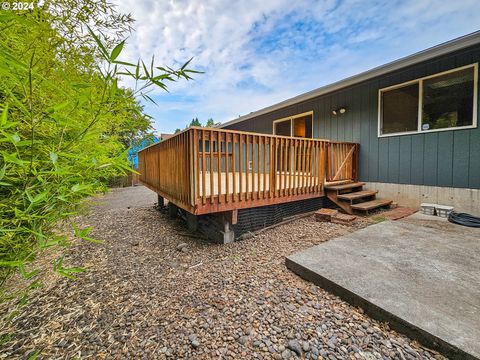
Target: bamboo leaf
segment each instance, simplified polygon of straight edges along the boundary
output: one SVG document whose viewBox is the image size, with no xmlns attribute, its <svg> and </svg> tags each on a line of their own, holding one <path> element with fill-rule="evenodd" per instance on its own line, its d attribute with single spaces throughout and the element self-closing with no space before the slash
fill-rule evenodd
<svg viewBox="0 0 480 360">
<path fill-rule="evenodd" d="M 116 61 L 113 62 L 113 63 L 121 65 L 135 67 L 136 65 L 132 63 L 121 61 L 116 60 Z"/>
<path fill-rule="evenodd" d="M 33 198 L 32 203 L 36 203 L 40 202 L 45 199 L 48 194 L 48 190 L 47 190 L 43 192 L 38 194 Z"/>
<path fill-rule="evenodd" d="M 193 59 L 193 57 L 191 58 L 185 63 L 183 65 L 181 68 L 182 71 L 186 68 Z"/>
<path fill-rule="evenodd" d="M 125 44 L 125 40 L 124 40 L 118 44 L 112 51 L 110 55 L 110 61 L 113 62 L 115 61 L 122 51 Z"/>
<path fill-rule="evenodd" d="M 87 26 L 88 31 L 98 46 L 102 54 L 106 60 L 109 60 L 108 52 L 98 36 L 95 34 L 89 26 Z"/>
<path fill-rule="evenodd" d="M 102 244 L 105 242 L 102 240 L 100 240 L 85 236 L 80 238 L 83 239 L 83 240 L 98 244 Z"/>
<path fill-rule="evenodd" d="M 2 113 L 0 119 L 0 126 L 3 126 L 7 124 L 8 110 L 8 104 L 3 108 Z"/>
</svg>

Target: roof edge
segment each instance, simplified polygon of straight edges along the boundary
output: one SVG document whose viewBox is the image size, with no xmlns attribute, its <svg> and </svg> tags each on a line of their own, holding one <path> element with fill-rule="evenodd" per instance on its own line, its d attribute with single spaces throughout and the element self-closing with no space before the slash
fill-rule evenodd
<svg viewBox="0 0 480 360">
<path fill-rule="evenodd" d="M 292 105 L 329 93 L 333 92 L 394 71 L 440 56 L 480 43 L 480 30 L 472 33 L 453 39 L 399 59 L 352 76 L 288 99 L 275 104 L 250 113 L 229 121 L 218 126 L 220 128 L 235 124 Z"/>
</svg>

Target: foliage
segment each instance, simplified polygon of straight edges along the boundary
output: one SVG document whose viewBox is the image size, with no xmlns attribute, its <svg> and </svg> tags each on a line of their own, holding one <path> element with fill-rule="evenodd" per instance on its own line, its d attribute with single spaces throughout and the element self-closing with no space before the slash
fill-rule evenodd
<svg viewBox="0 0 480 360">
<path fill-rule="evenodd" d="M 59 221 L 66 220 L 77 211 L 82 199 L 104 189 L 106 178 L 130 171 L 126 154 L 129 147 L 148 137 L 151 129 L 150 120 L 137 100 L 138 96 L 151 101 L 148 92 L 155 86 L 167 91 L 167 82 L 190 78 L 195 71 L 187 69 L 190 60 L 177 70 L 155 64 L 154 59 L 147 64 L 140 59 L 135 65 L 119 60 L 125 43 L 124 38 L 131 29 L 132 21 L 130 17 L 117 13 L 114 7 L 103 0 L 91 0 L 77 1 L 61 0 L 46 3 L 47 7 L 21 12 L 0 12 L 0 233 L 0 286 L 8 276 L 17 269 L 27 279 L 34 277 L 36 272 L 28 271 L 26 266 L 43 249 L 57 246 L 67 251 L 69 243 L 68 237 L 55 234 L 54 229 Z M 83 269 L 65 267 L 62 256 L 53 263 L 54 270 L 61 275 L 72 277 Z M 137 85 L 134 91 L 119 87 L 120 76 L 133 79 Z M 72 234 L 77 238 L 96 242 L 89 235 L 90 229 L 75 229 Z"/>
<path fill-rule="evenodd" d="M 186 127 L 192 127 L 194 126 L 201 127 L 202 125 L 198 118 L 198 117 L 194 118 L 193 118 L 189 125 Z"/>
<path fill-rule="evenodd" d="M 199 121 L 198 117 L 196 117 L 192 119 L 192 121 L 184 128 L 187 129 L 192 126 L 201 127 L 203 126 L 201 122 Z M 205 126 L 206 127 L 213 127 L 217 126 L 221 124 L 220 122 L 216 123 L 214 121 L 212 118 L 209 118 L 206 123 Z M 178 133 L 182 131 L 180 128 L 177 128 L 174 133 Z"/>
</svg>

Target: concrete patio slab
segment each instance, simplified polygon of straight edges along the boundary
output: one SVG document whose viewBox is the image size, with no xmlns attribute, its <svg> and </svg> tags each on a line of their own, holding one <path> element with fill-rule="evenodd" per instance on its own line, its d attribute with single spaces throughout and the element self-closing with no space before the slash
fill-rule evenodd
<svg viewBox="0 0 480 360">
<path fill-rule="evenodd" d="M 381 321 L 388 321 L 391 327 L 431 347 L 435 348 L 451 358 L 473 359 L 480 358 L 480 229 L 457 226 L 437 217 L 416 214 L 401 220 L 382 222 L 287 257 L 286 262 L 287 267 L 302 277 L 341 297 L 355 306 L 360 306 L 371 316 Z"/>
</svg>

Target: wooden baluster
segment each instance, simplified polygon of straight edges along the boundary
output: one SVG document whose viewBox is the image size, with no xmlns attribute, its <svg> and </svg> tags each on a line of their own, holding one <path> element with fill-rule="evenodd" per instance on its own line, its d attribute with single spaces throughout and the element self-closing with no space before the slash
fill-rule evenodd
<svg viewBox="0 0 480 360">
<path fill-rule="evenodd" d="M 281 146 L 281 171 L 280 175 L 282 179 L 283 178 L 280 189 L 282 190 L 282 196 L 286 196 L 287 194 L 287 168 L 288 164 L 287 155 L 287 139 L 282 138 L 281 140 L 280 138 Z"/>
<path fill-rule="evenodd" d="M 298 189 L 297 186 L 297 182 L 296 182 L 298 174 L 297 167 L 297 141 L 295 138 L 293 141 L 292 139 L 293 145 L 292 152 L 293 152 L 291 157 L 293 162 L 292 167 L 291 175 L 292 183 L 292 191 L 291 195 L 295 195 L 296 194 Z"/>
<path fill-rule="evenodd" d="M 251 199 L 254 200 L 257 194 L 256 191 L 258 191 L 258 187 L 256 190 L 255 185 L 256 182 L 255 177 L 255 145 L 257 142 L 257 136 L 252 136 L 252 161 L 252 194 Z"/>
<path fill-rule="evenodd" d="M 312 191 L 316 192 L 316 187 L 317 183 L 316 180 L 319 174 L 319 169 L 317 169 L 317 165 L 318 165 L 317 161 L 317 157 L 318 157 L 321 150 L 321 146 L 325 143 L 321 142 L 315 142 L 312 147 Z"/>
<path fill-rule="evenodd" d="M 261 149 L 261 136 L 258 136 L 257 139 L 257 168 L 256 172 L 257 178 L 257 199 L 261 198 L 260 197 L 261 191 L 261 186 L 260 188 L 261 182 L 260 183 L 261 177 L 261 175 L 260 177 L 261 171 L 261 157 L 260 153 Z"/>
<path fill-rule="evenodd" d="M 180 143 L 181 143 L 182 156 L 183 155 L 181 159 L 184 159 L 182 169 L 182 176 L 183 180 L 182 187 L 182 200 L 184 203 L 188 203 L 187 197 L 188 195 L 187 187 L 188 185 L 188 177 L 187 179 L 188 172 L 186 168 L 188 165 L 187 151 L 186 153 L 185 148 L 187 146 L 188 142 L 186 141 L 186 137 L 188 134 L 188 132 L 186 132 L 181 135 Z"/>
<path fill-rule="evenodd" d="M 355 152 L 354 169 L 355 169 L 354 174 L 354 179 L 355 181 L 359 181 L 359 162 L 360 150 L 360 146 L 359 144 L 355 144 Z"/>
<path fill-rule="evenodd" d="M 198 162 L 198 130 L 194 129 L 193 132 L 193 148 L 192 157 L 194 172 L 194 195 L 191 202 L 192 205 L 196 205 L 200 191 L 199 187 L 200 179 L 199 169 Z"/>
<path fill-rule="evenodd" d="M 204 206 L 206 203 L 206 159 L 205 155 L 206 149 L 205 135 L 205 131 L 201 129 L 202 145 L 202 202 Z"/>
<path fill-rule="evenodd" d="M 298 162 L 297 166 L 298 170 L 297 181 L 297 194 L 302 194 L 303 192 L 302 188 L 303 184 L 303 170 L 302 166 L 303 150 L 303 140 L 298 140 L 297 160 Z"/>
<path fill-rule="evenodd" d="M 277 138 L 270 138 L 270 178 L 271 178 L 269 186 L 270 195 L 270 198 L 275 197 L 276 197 L 276 183 L 277 185 L 276 175 L 278 167 L 277 166 L 277 150 L 278 146 L 277 142 Z"/>
<path fill-rule="evenodd" d="M 315 160 L 315 147 L 318 143 L 318 141 L 315 141 L 311 143 L 310 150 L 310 191 L 312 192 L 314 191 L 313 187 L 315 186 Z"/>
<path fill-rule="evenodd" d="M 303 175 L 302 160 L 303 144 L 303 140 L 298 140 L 297 159 L 297 167 L 298 171 L 297 178 L 297 194 L 301 194 L 302 192 L 302 179 Z"/>
<path fill-rule="evenodd" d="M 178 199 L 179 188 L 179 182 L 181 181 L 173 181 L 173 174 L 179 174 L 180 170 L 178 166 L 178 162 L 177 160 L 178 156 L 178 152 L 174 151 L 177 149 L 178 145 L 178 137 L 174 137 L 171 142 L 171 149 L 172 158 L 174 166 L 174 171 L 172 175 L 171 173 L 170 181 L 173 186 L 170 187 L 173 188 L 173 194 L 171 195 L 175 195 L 175 198 Z"/>
<path fill-rule="evenodd" d="M 300 175 L 300 193 L 303 194 L 304 192 L 304 187 L 305 167 L 305 140 L 300 140 L 300 159 L 299 157 L 300 165 L 300 170 L 301 168 Z"/>
<path fill-rule="evenodd" d="M 265 135 L 263 138 L 263 168 L 263 196 L 264 200 L 266 197 L 266 190 L 267 184 L 266 180 L 267 176 L 267 138 Z"/>
<path fill-rule="evenodd" d="M 191 171 L 189 171 L 190 166 L 189 161 L 188 152 L 189 140 L 188 142 L 189 131 L 186 131 L 183 135 L 183 157 L 185 160 L 183 166 L 184 181 L 183 194 L 184 203 L 189 204 L 190 182 L 190 177 Z"/>
<path fill-rule="evenodd" d="M 315 171 L 315 179 L 314 177 L 315 182 L 314 186 L 314 190 L 317 194 L 318 190 L 318 184 L 324 180 L 320 180 L 320 166 L 319 159 L 320 159 L 325 148 L 326 143 L 324 142 L 320 142 L 322 143 L 317 143 L 315 147 L 315 157 L 314 161 Z M 323 165 L 326 166 L 326 164 Z"/>
<path fill-rule="evenodd" d="M 336 165 L 338 153 L 337 149 L 336 151 L 337 146 L 333 143 L 331 148 L 332 152 L 332 156 L 334 161 L 332 161 L 332 179 L 332 181 L 336 171 Z"/>
<path fill-rule="evenodd" d="M 289 151 L 288 147 L 289 143 L 289 139 L 284 139 L 284 166 L 285 174 L 284 172 L 285 183 L 284 188 L 285 186 L 285 196 L 289 195 L 290 189 L 290 177 L 287 171 L 289 170 L 290 164 L 290 158 L 288 155 Z"/>
<path fill-rule="evenodd" d="M 229 148 L 228 135 L 230 135 L 226 132 L 224 133 L 225 139 L 225 165 L 226 185 L 226 190 L 225 199 L 227 203 L 229 202 L 230 198 L 230 184 L 229 177 L 230 173 L 229 168 Z"/>
<path fill-rule="evenodd" d="M 236 134 L 232 134 L 232 163 L 233 183 L 233 202 L 237 201 L 236 200 L 236 196 L 237 192 L 236 187 L 237 182 L 236 179 Z"/>
<path fill-rule="evenodd" d="M 217 140 L 217 169 L 218 175 L 217 173 L 218 185 L 217 183 L 218 198 L 217 202 L 219 203 L 223 202 L 221 201 L 222 195 L 222 181 L 221 160 L 221 135 L 219 131 L 215 131 Z"/>
<path fill-rule="evenodd" d="M 312 183 L 312 170 L 311 159 L 310 159 L 312 152 L 311 148 L 312 144 L 312 140 L 308 140 L 306 144 L 307 146 L 306 150 L 305 163 L 305 188 L 306 186 L 305 192 L 309 195 L 312 191 L 311 187 Z"/>
<path fill-rule="evenodd" d="M 325 170 L 325 165 L 327 162 L 327 154 L 326 147 L 327 149 L 327 144 L 324 144 L 323 148 L 322 146 L 322 151 L 319 157 L 319 159 L 321 166 L 319 166 L 319 173 L 320 171 L 319 180 L 319 191 L 323 191 L 324 184 Z"/>
<path fill-rule="evenodd" d="M 252 150 L 251 154 L 252 164 L 252 168 L 251 172 L 252 178 L 252 186 L 251 199 L 254 200 L 255 198 L 255 150 L 256 136 L 252 135 L 252 144 L 251 148 Z"/>
<path fill-rule="evenodd" d="M 249 159 L 248 161 L 249 155 L 249 135 L 246 135 L 245 153 L 246 153 L 245 157 L 245 161 L 246 185 L 246 196 L 245 200 L 248 201 L 249 199 L 249 172 L 250 174 L 249 167 Z"/>
<path fill-rule="evenodd" d="M 291 140 L 289 139 L 285 139 L 286 145 L 286 155 L 285 157 L 287 162 L 286 164 L 289 171 L 289 173 L 287 175 L 287 183 L 288 181 L 287 190 L 287 195 L 288 197 L 291 193 L 292 186 L 291 181 L 291 168 L 292 164 L 291 153 Z M 288 143 L 288 147 L 287 149 L 287 145 Z"/>
<path fill-rule="evenodd" d="M 239 193 L 239 199 L 240 201 L 243 200 L 243 195 L 242 197 L 243 191 L 243 135 L 241 134 L 239 134 L 239 182 L 240 186 Z"/>
<path fill-rule="evenodd" d="M 183 155 L 182 146 L 182 140 L 183 134 L 180 135 L 176 137 L 176 142 L 175 147 L 177 151 L 176 161 L 178 169 L 178 174 L 180 174 L 180 181 L 177 182 L 178 192 L 179 196 L 178 197 L 181 203 L 182 201 L 183 203 L 183 189 L 184 181 L 183 164 L 177 160 L 180 159 L 184 159 Z M 180 154 L 180 156 L 177 155 Z"/>
<path fill-rule="evenodd" d="M 214 161 L 213 154 L 214 150 L 213 131 L 212 129 L 210 132 L 210 137 L 209 141 L 210 147 L 209 146 L 210 154 L 210 200 L 211 204 L 214 204 Z"/>
<path fill-rule="evenodd" d="M 329 175 L 329 181 L 331 181 L 333 176 L 334 159 L 334 150 L 333 143 L 330 143 L 329 146 L 329 150 L 328 148 L 329 154 L 329 160 L 330 164 Z"/>
<path fill-rule="evenodd" d="M 302 194 L 306 193 L 306 179 L 307 181 L 306 175 L 307 177 L 306 168 L 306 155 L 307 157 L 306 151 L 306 147 L 307 143 L 306 140 L 302 140 L 302 169 L 301 192 Z"/>
</svg>

